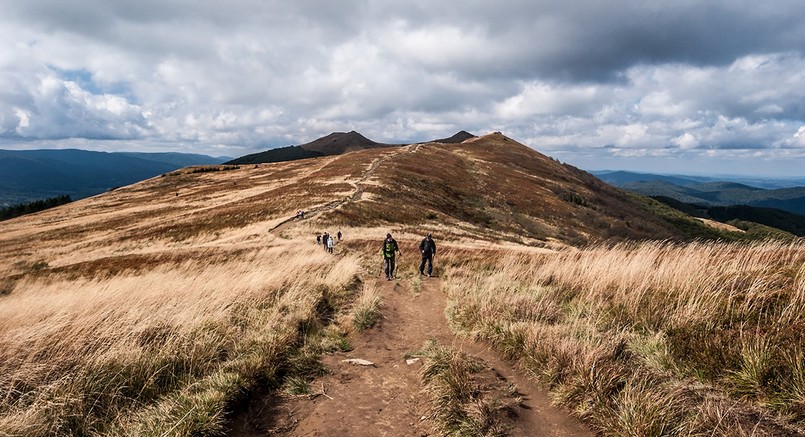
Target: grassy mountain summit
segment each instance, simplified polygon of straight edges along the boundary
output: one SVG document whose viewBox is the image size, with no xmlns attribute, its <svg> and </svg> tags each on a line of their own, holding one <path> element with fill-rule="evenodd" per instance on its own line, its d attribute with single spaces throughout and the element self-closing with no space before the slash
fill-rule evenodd
<svg viewBox="0 0 805 437">
<path fill-rule="evenodd" d="M 243 156 L 230 161 L 225 164 L 254 164 L 289 161 L 331 155 L 337 155 L 353 151 L 382 147 L 390 147 L 394 145 L 378 143 L 367 138 L 355 131 L 347 132 L 334 132 L 325 136 L 304 144 L 277 148 Z"/>
<path fill-rule="evenodd" d="M 389 152 L 394 159 L 381 159 L 365 192 L 368 196 L 364 201 L 349 203 L 331 213 L 329 219 L 354 225 L 373 224 L 396 224 L 429 225 L 447 224 L 485 238 L 503 237 L 519 241 L 521 237 L 540 240 L 552 239 L 575 243 L 601 239 L 686 238 L 694 236 L 689 231 L 694 228 L 696 236 L 703 236 L 708 230 L 689 221 L 679 227 L 680 216 L 666 214 L 661 206 L 621 191 L 574 167 L 563 164 L 499 133 L 469 138 L 461 142 L 427 143 Z M 358 160 L 377 152 L 359 152 L 344 160 Z"/>
<path fill-rule="evenodd" d="M 305 144 L 298 146 L 305 150 L 318 152 L 327 155 L 335 155 L 353 151 L 381 147 L 388 147 L 393 145 L 380 143 L 370 140 L 354 130 L 346 133 L 342 132 L 335 132 L 328 135 Z"/>
</svg>

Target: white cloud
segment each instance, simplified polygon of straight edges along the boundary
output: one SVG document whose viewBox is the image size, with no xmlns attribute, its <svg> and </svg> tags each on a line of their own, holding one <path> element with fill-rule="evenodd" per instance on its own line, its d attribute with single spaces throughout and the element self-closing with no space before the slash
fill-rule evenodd
<svg viewBox="0 0 805 437">
<path fill-rule="evenodd" d="M 805 56 L 803 50 L 805 11 L 796 1 L 774 0 L 760 5 L 746 1 L 648 3 L 635 0 L 611 2 L 514 1 L 502 3 L 437 3 L 415 0 L 387 4 L 354 0 L 336 3 L 239 0 L 225 3 L 187 0 L 127 2 L 33 0 L 8 4 L 0 21 L 0 140 L 15 147 L 40 146 L 39 140 L 51 139 L 55 145 L 110 138 L 107 147 L 162 147 L 231 154 L 308 141 L 333 131 L 358 130 L 377 141 L 416 141 L 450 135 L 461 128 L 481 133 L 497 129 L 551 153 L 584 153 L 599 156 L 687 156 L 700 150 L 715 156 L 725 150 L 779 156 L 794 146 L 801 147 L 801 127 L 805 121 Z"/>
</svg>

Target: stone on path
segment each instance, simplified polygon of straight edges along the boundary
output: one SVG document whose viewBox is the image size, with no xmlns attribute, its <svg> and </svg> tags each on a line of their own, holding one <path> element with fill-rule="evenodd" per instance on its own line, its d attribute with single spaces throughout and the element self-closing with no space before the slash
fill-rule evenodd
<svg viewBox="0 0 805 437">
<path fill-rule="evenodd" d="M 358 358 L 355 358 L 351 359 L 346 359 L 341 361 L 344 362 L 351 364 L 355 364 L 365 366 L 374 366 L 374 363 L 370 361 L 363 359 Z"/>
</svg>

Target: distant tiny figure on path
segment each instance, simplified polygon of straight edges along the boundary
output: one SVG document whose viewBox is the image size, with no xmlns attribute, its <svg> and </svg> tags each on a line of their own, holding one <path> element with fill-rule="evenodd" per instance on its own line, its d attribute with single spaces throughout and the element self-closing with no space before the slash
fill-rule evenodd
<svg viewBox="0 0 805 437">
<path fill-rule="evenodd" d="M 316 238 L 316 244 L 319 245 L 321 244 L 322 235 L 319 233 L 317 233 Z"/>
<path fill-rule="evenodd" d="M 342 234 L 340 228 L 337 232 L 337 238 L 339 242 L 340 242 L 342 238 Z"/>
<path fill-rule="evenodd" d="M 325 232 L 322 237 L 322 245 L 325 251 L 327 250 L 327 247 L 328 241 L 330 238 L 329 234 L 326 232 Z"/>
<path fill-rule="evenodd" d="M 331 237 L 329 237 L 327 243 L 327 251 L 332 254 L 333 252 L 334 243 L 334 239 Z"/>
<path fill-rule="evenodd" d="M 436 245 L 432 238 L 432 236 L 429 232 L 426 237 L 422 241 L 419 246 L 419 249 L 422 255 L 422 260 L 419 269 L 420 275 L 424 274 L 425 266 L 427 262 L 427 273 L 428 277 L 431 277 L 433 269 L 433 259 L 436 254 Z"/>
<path fill-rule="evenodd" d="M 398 252 L 401 256 L 401 252 L 397 243 L 392 237 L 392 236 L 389 232 L 383 242 L 381 250 L 383 257 L 386 276 L 386 279 L 390 281 L 394 277 L 395 265 L 395 256 Z"/>
</svg>

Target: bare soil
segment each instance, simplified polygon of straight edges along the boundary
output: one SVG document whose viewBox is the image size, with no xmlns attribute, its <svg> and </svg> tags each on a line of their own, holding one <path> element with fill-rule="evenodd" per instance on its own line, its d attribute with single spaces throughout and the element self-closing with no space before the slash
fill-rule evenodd
<svg viewBox="0 0 805 437">
<path fill-rule="evenodd" d="M 515 384 L 523 402 L 514 409 L 511 436 L 590 436 L 595 435 L 575 418 L 551 405 L 547 393 L 539 390 L 508 363 L 501 360 L 484 346 L 455 337 L 448 328 L 444 314 L 445 302 L 440 280 L 435 278 L 423 278 L 420 293 L 415 293 L 408 282 L 376 280 L 383 297 L 382 317 L 374 327 L 349 339 L 354 350 L 347 353 L 330 355 L 323 358 L 330 373 L 311 384 L 312 396 L 291 396 L 275 393 L 254 397 L 245 412 L 237 417 L 230 435 L 245 436 L 285 435 L 292 436 L 423 436 L 438 435 L 427 395 L 422 389 L 421 370 L 425 357 L 407 365 L 406 360 L 423 348 L 427 340 L 432 339 L 465 352 L 473 358 L 484 361 L 501 384 Z M 351 364 L 343 360 L 357 358 L 373 362 L 370 366 Z"/>
</svg>

